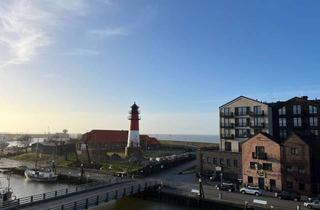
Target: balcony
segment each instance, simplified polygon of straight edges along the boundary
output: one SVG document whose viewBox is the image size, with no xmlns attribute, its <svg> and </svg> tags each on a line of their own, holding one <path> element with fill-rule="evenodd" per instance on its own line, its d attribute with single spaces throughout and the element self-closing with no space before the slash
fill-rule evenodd
<svg viewBox="0 0 320 210">
<path fill-rule="evenodd" d="M 223 113 L 225 112 L 220 112 L 220 116 L 226 118 L 233 118 L 234 117 L 234 113 L 233 112 Z"/>
<path fill-rule="evenodd" d="M 235 112 L 235 116 L 249 116 L 250 114 L 250 112 Z"/>
<path fill-rule="evenodd" d="M 222 134 L 221 137 L 223 139 L 233 140 L 234 139 L 234 135 L 232 134 L 227 135 L 229 134 Z"/>
<path fill-rule="evenodd" d="M 264 123 L 251 123 L 251 127 L 255 129 L 261 129 L 269 127 L 268 126 L 268 124 Z"/>
<path fill-rule="evenodd" d="M 261 117 L 265 116 L 265 114 L 264 110 L 260 110 L 262 111 L 256 111 L 254 112 L 250 111 L 249 114 L 251 116 L 257 117 Z"/>
<path fill-rule="evenodd" d="M 267 153 L 263 153 L 265 152 L 258 153 L 252 152 L 252 158 L 254 159 L 267 160 Z"/>
<path fill-rule="evenodd" d="M 242 135 L 236 135 L 236 138 L 243 138 L 241 139 L 246 138 L 250 138 L 254 135 L 248 134 L 244 134 Z"/>
<path fill-rule="evenodd" d="M 236 122 L 235 127 L 240 128 L 250 127 L 250 124 L 246 123 L 237 123 Z"/>
<path fill-rule="evenodd" d="M 221 125 L 221 128 L 226 128 L 230 129 L 234 128 L 234 123 L 230 123 L 226 124 L 227 123 L 221 123 L 220 127 Z"/>
</svg>

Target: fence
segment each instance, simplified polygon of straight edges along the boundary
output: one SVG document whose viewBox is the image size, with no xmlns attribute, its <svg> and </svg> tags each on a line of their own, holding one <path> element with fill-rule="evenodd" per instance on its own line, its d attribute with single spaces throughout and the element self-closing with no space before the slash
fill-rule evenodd
<svg viewBox="0 0 320 210">
<path fill-rule="evenodd" d="M 109 181 L 105 183 L 101 183 L 97 182 L 80 185 L 62 189 L 44 193 L 23 197 L 11 201 L 5 202 L 0 204 L 0 209 L 10 209 L 15 208 L 21 206 L 26 206 L 36 202 L 40 202 L 47 201 L 51 199 L 59 198 L 69 196 L 73 194 L 80 193 L 84 191 L 88 191 L 105 187 L 109 185 L 120 183 L 118 181 L 113 179 L 109 179 Z M 124 181 L 121 183 L 127 182 L 131 182 L 129 181 Z"/>
</svg>

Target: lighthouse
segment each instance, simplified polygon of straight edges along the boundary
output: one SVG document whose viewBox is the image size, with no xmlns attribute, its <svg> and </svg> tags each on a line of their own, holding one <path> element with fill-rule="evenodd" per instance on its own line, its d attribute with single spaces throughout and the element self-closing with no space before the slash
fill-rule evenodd
<svg viewBox="0 0 320 210">
<path fill-rule="evenodd" d="M 141 156 L 142 154 L 140 146 L 139 124 L 140 117 L 139 114 L 139 107 L 135 102 L 131 107 L 131 109 L 129 113 L 130 114 L 128 118 L 130 121 L 130 128 L 128 134 L 128 139 L 126 149 L 125 151 L 126 157 L 135 156 Z"/>
</svg>

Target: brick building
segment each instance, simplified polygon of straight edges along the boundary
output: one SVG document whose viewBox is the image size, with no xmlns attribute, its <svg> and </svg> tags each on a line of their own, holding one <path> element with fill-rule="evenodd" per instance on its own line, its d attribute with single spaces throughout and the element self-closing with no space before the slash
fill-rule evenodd
<svg viewBox="0 0 320 210">
<path fill-rule="evenodd" d="M 266 189 L 276 191 L 281 191 L 283 187 L 282 175 L 281 158 L 281 146 L 271 135 L 264 133 L 260 133 L 242 143 L 242 166 L 243 182 L 245 185 L 258 186 L 262 189 Z"/>
<path fill-rule="evenodd" d="M 124 151 L 127 144 L 128 135 L 128 131 L 124 130 L 93 130 L 84 134 L 83 134 L 82 138 L 81 143 L 77 145 L 77 149 L 79 154 L 85 154 L 89 159 L 104 160 L 107 152 L 120 152 Z M 142 150 L 151 150 L 160 148 L 160 143 L 156 138 L 150 137 L 147 135 L 140 135 L 140 142 Z"/>
<path fill-rule="evenodd" d="M 209 174 L 214 176 L 218 176 L 222 171 L 223 175 L 223 178 L 229 180 L 235 180 L 240 179 L 242 178 L 241 163 L 241 153 L 238 152 L 222 151 L 211 149 L 203 149 L 199 151 L 198 150 L 197 157 L 198 162 L 197 166 L 199 167 L 198 170 L 199 171 L 205 174 Z"/>
<path fill-rule="evenodd" d="M 312 186 L 317 186 L 312 184 L 311 161 L 310 156 L 311 158 L 311 151 L 308 143 L 307 142 L 308 140 L 301 136 L 294 133 L 291 133 L 288 138 L 284 141 L 283 146 L 283 165 L 284 173 L 283 171 L 284 188 L 288 189 L 292 189 L 303 194 L 307 195 L 312 193 Z M 314 191 L 317 189 L 313 189 Z"/>
</svg>

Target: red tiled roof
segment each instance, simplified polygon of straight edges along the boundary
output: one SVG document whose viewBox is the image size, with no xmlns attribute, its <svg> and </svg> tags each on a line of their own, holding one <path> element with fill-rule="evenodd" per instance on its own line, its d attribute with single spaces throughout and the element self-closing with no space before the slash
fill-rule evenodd
<svg viewBox="0 0 320 210">
<path fill-rule="evenodd" d="M 84 142 L 97 143 L 104 143 L 125 144 L 127 143 L 128 135 L 128 131 L 126 130 L 93 130 L 89 132 L 88 132 L 83 135 L 82 139 Z M 146 141 L 148 145 L 154 145 L 159 144 L 158 140 L 156 138 L 150 137 L 147 135 L 140 135 L 140 140 L 143 145 Z"/>
</svg>

